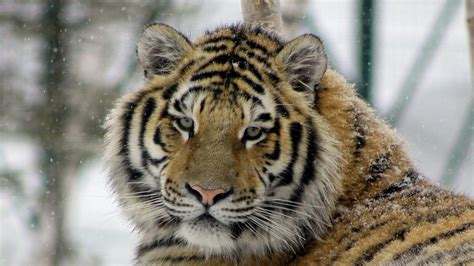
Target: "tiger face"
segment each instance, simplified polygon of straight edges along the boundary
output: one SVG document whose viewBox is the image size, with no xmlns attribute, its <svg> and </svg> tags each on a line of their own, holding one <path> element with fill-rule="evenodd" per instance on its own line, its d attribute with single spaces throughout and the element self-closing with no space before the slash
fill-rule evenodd
<svg viewBox="0 0 474 266">
<path fill-rule="evenodd" d="M 236 253 L 251 256 L 298 249 L 304 244 L 320 236 L 330 223 L 330 219 L 340 188 L 339 153 L 330 128 L 313 107 L 314 91 L 326 69 L 326 58 L 322 44 L 316 36 L 304 35 L 285 44 L 277 37 L 261 30 L 237 26 L 221 28 L 207 34 L 194 43 L 164 23 L 147 26 L 137 46 L 138 57 L 147 79 L 146 87 L 123 97 L 109 118 L 106 155 L 113 188 L 116 192 L 125 212 L 138 227 L 144 242 L 160 239 L 172 239 L 209 255 L 227 255 Z"/>
</svg>

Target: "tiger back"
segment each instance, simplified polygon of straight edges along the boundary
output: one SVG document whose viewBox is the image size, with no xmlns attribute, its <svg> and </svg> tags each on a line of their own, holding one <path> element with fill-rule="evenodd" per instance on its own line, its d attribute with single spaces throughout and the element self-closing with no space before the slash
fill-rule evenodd
<svg viewBox="0 0 474 266">
<path fill-rule="evenodd" d="M 164 24 L 152 24 L 146 28 L 137 46 L 138 57 L 147 79 L 145 87 L 122 97 L 110 115 L 107 124 L 106 160 L 111 184 L 124 211 L 136 227 L 140 237 L 136 260 L 139 264 L 267 264 L 394 263 L 472 260 L 474 205 L 471 200 L 430 184 L 417 173 L 408 157 L 398 136 L 358 97 L 351 87 L 340 75 L 329 69 L 323 45 L 317 37 L 307 34 L 288 42 L 261 29 L 238 25 L 220 28 L 205 35 L 193 43 L 174 29 Z"/>
</svg>

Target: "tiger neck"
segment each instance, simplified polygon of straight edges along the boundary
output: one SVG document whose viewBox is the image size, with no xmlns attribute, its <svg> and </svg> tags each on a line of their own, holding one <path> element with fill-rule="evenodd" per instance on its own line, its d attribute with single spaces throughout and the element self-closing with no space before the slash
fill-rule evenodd
<svg viewBox="0 0 474 266">
<path fill-rule="evenodd" d="M 332 70 L 328 70 L 322 80 L 317 94 L 316 107 L 322 116 L 328 121 L 340 143 L 344 161 L 342 166 L 343 172 L 343 189 L 339 202 L 342 206 L 347 206 L 375 196 L 391 185 L 398 182 L 413 171 L 413 166 L 407 155 L 403 145 L 395 131 L 379 118 L 367 104 L 358 98 L 351 85 L 340 75 Z"/>
</svg>

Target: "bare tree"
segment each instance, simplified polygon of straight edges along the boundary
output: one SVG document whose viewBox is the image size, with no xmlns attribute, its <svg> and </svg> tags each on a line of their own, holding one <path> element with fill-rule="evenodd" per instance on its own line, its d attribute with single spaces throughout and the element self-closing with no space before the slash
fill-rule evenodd
<svg viewBox="0 0 474 266">
<path fill-rule="evenodd" d="M 280 0 L 241 0 L 242 15 L 244 23 L 253 26 L 259 25 L 270 30 L 273 30 L 277 32 L 282 32 L 282 17 L 280 7 Z"/>
</svg>

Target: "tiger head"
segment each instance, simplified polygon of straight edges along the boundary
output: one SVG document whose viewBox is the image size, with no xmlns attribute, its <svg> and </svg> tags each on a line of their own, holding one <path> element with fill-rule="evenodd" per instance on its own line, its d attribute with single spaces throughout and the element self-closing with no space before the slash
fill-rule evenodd
<svg viewBox="0 0 474 266">
<path fill-rule="evenodd" d="M 238 25 L 220 28 L 205 35 L 193 43 L 171 27 L 163 24 L 152 24 L 145 29 L 137 45 L 138 59 L 145 72 L 146 84 L 144 88 L 123 97 L 109 116 L 106 154 L 111 183 L 126 213 L 138 228 L 144 241 L 162 238 L 173 239 L 211 255 L 224 255 L 236 253 L 252 256 L 260 256 L 273 252 L 294 251 L 322 234 L 328 226 L 340 188 L 339 153 L 331 129 L 314 108 L 315 91 L 328 65 L 323 46 L 317 37 L 307 34 L 285 43 L 280 38 L 261 29 Z"/>
</svg>

